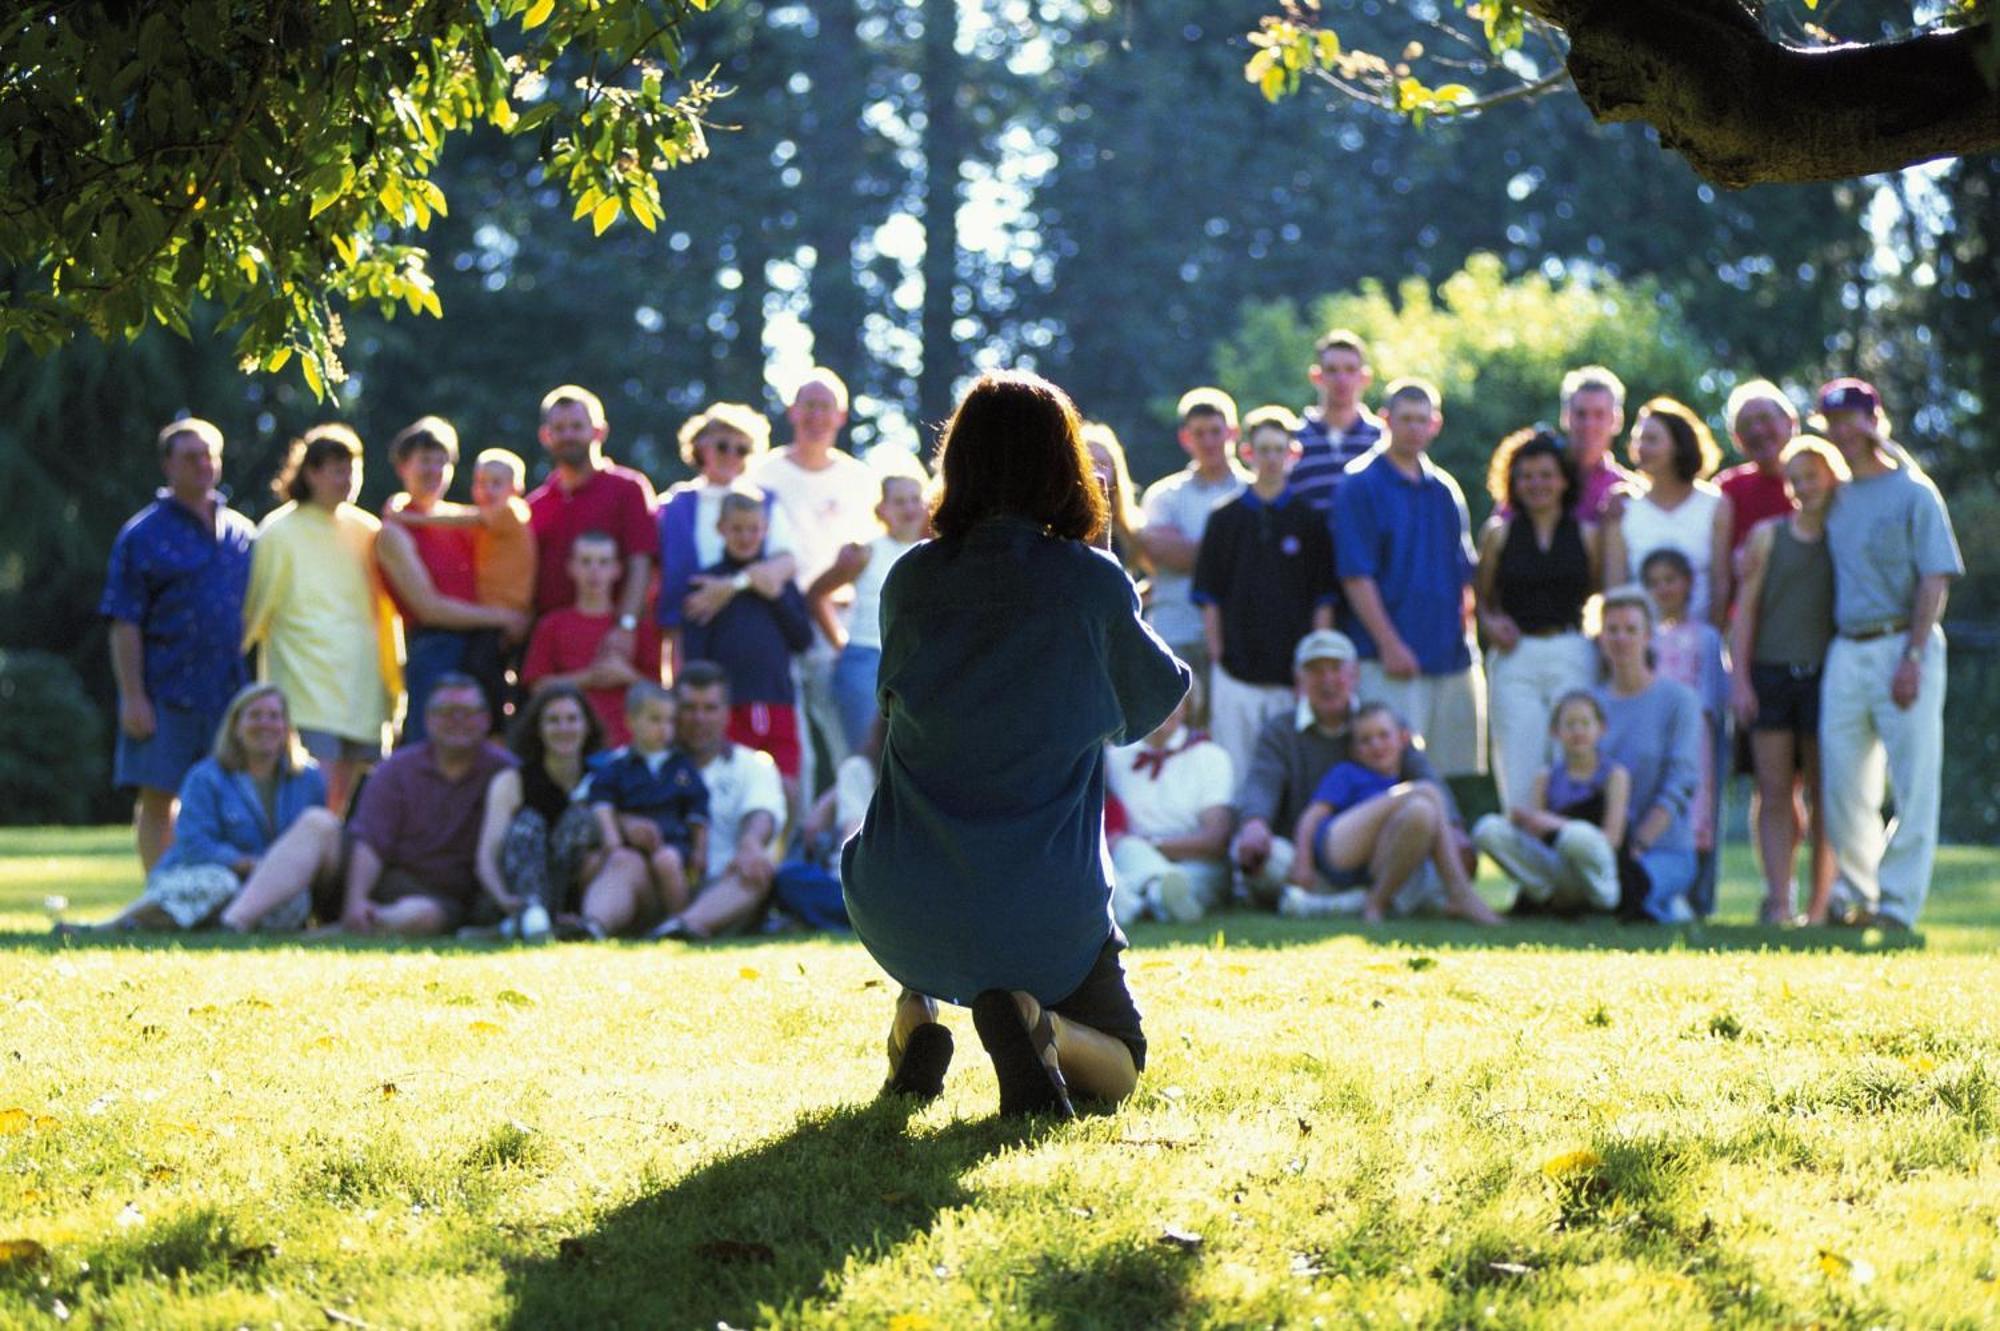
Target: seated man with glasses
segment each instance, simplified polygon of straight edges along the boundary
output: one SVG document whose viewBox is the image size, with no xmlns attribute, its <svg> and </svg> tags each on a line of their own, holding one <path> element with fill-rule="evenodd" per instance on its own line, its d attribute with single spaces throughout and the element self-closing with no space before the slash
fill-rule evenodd
<svg viewBox="0 0 2000 1331">
<path fill-rule="evenodd" d="M 480 685 L 468 675 L 448 672 L 433 685 L 425 710 L 427 739 L 399 750 L 375 770 L 362 789 L 348 827 L 339 924 L 349 933 L 446 934 L 465 924 L 499 916 L 498 907 L 483 892 L 474 869 L 488 786 L 494 774 L 516 761 L 506 749 L 490 740 L 491 717 Z"/>
</svg>

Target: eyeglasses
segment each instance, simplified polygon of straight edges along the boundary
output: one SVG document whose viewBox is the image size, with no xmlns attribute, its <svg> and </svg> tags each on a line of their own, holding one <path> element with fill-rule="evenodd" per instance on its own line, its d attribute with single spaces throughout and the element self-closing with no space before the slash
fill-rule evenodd
<svg viewBox="0 0 2000 1331">
<path fill-rule="evenodd" d="M 714 452 L 720 454 L 743 457 L 749 456 L 753 451 L 753 446 L 746 442 L 740 444 L 720 441 L 710 443 L 708 447 Z"/>
</svg>

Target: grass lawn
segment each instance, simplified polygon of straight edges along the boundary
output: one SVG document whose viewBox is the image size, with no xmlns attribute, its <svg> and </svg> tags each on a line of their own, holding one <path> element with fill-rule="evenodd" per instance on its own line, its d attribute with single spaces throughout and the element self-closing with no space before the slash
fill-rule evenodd
<svg viewBox="0 0 2000 1331">
<path fill-rule="evenodd" d="M 2000 1307 L 2000 852 L 1947 851 L 1920 940 L 1731 927 L 1682 932 L 1547 924 L 1491 936 L 1443 923 L 1360 930 L 1227 915 L 1202 928 L 1141 930 L 1127 959 L 1152 1038 L 1152 1063 L 1132 1103 L 1073 1125 L 1022 1129 L 992 1120 L 993 1081 L 963 1012 L 949 1016 L 961 1053 L 943 1101 L 919 1111 L 876 1101 L 890 991 L 857 945 L 824 939 L 687 948 L 234 944 L 202 937 L 60 946 L 47 939 L 43 896 L 66 894 L 77 916 L 102 915 L 137 887 L 123 830 L 0 833 L 0 1326 L 825 1327 L 1682 1326 L 1994 1326 Z M 1752 914 L 1747 857 L 1730 861 L 1724 917 Z"/>
</svg>

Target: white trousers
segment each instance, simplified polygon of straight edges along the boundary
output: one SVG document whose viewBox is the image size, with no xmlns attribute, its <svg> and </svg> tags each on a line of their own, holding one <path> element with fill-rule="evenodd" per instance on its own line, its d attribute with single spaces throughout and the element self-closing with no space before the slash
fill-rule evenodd
<svg viewBox="0 0 2000 1331">
<path fill-rule="evenodd" d="M 1502 811 L 1528 803 L 1535 777 L 1552 763 L 1555 749 L 1549 730 L 1554 705 L 1566 692 L 1588 688 L 1596 680 L 1597 658 L 1593 644 L 1579 632 L 1546 637 L 1523 636 L 1511 651 L 1486 654 L 1491 744 L 1491 765 Z"/>
<path fill-rule="evenodd" d="M 1929 891 L 1937 846 L 1940 814 L 1947 648 L 1942 628 L 1933 628 L 1922 666 L 1918 697 L 1908 710 L 1897 707 L 1890 696 L 1891 681 L 1907 639 L 1899 633 L 1861 643 L 1837 637 L 1830 647 L 1821 679 L 1820 757 L 1823 787 L 1822 810 L 1841 880 L 1861 904 L 1914 927 Z M 1895 799 L 1896 817 L 1885 829 L 1881 814 L 1886 782 Z"/>
<path fill-rule="evenodd" d="M 1218 664 L 1210 670 L 1208 734 L 1231 758 L 1233 780 L 1240 783 L 1248 771 L 1258 735 L 1266 721 L 1274 716 L 1292 714 L 1296 707 L 1296 696 L 1291 687 L 1248 684 L 1237 680 Z"/>
<path fill-rule="evenodd" d="M 1145 917 L 1168 918 L 1159 901 L 1158 886 L 1162 876 L 1175 869 L 1185 874 L 1204 913 L 1221 902 L 1230 881 L 1230 866 L 1223 860 L 1171 860 L 1142 836 L 1126 835 L 1112 847 L 1114 914 L 1122 927 Z"/>
<path fill-rule="evenodd" d="M 1558 832 L 1554 846 L 1515 826 L 1500 814 L 1488 814 L 1477 821 L 1471 834 L 1475 847 L 1495 861 L 1530 901 L 1561 906 L 1583 906 L 1608 911 L 1617 908 L 1620 892 L 1615 852 L 1599 827 L 1572 819 Z"/>
<path fill-rule="evenodd" d="M 1486 770 L 1485 682 L 1477 656 L 1466 671 L 1398 679 L 1387 676 L 1378 660 L 1361 660 L 1356 695 L 1360 702 L 1380 701 L 1388 704 L 1423 741 L 1426 753 L 1440 777 L 1479 775 Z"/>
</svg>

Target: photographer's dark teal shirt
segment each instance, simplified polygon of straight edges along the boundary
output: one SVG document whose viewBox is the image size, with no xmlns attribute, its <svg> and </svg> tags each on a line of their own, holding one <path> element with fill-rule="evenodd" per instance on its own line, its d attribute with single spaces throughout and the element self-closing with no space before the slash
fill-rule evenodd
<svg viewBox="0 0 2000 1331">
<path fill-rule="evenodd" d="M 843 850 L 843 885 L 856 934 L 890 975 L 910 989 L 964 1004 L 985 989 L 1025 990 L 1047 1004 L 1071 995 L 1114 933 L 1103 841 L 1105 746 L 1139 739 L 1165 721 L 1187 690 L 1191 674 L 1143 620 L 1130 578 L 1109 555 L 1075 541 L 1056 539 L 1025 520 L 1005 516 L 985 520 L 959 540 L 926 542 L 897 561 L 881 591 L 883 653 L 877 693 L 888 720 L 879 784 L 861 829 Z"/>
</svg>

